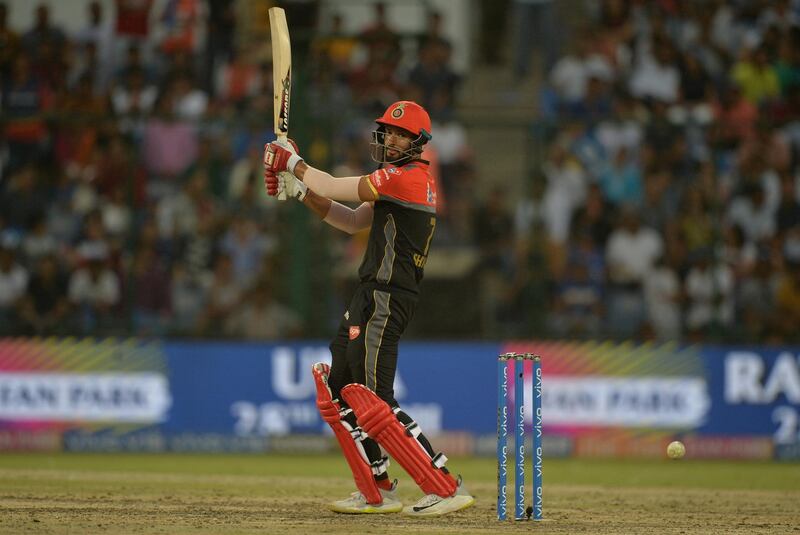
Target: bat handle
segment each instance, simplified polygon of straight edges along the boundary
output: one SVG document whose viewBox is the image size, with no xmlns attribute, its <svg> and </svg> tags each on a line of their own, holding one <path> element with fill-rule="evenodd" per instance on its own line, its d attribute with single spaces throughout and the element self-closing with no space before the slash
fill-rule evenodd
<svg viewBox="0 0 800 535">
<path fill-rule="evenodd" d="M 282 133 L 277 135 L 277 139 L 280 143 L 285 144 L 288 142 L 288 135 Z M 286 201 L 288 197 L 285 190 L 283 190 L 278 193 L 277 200 L 282 201 Z"/>
</svg>

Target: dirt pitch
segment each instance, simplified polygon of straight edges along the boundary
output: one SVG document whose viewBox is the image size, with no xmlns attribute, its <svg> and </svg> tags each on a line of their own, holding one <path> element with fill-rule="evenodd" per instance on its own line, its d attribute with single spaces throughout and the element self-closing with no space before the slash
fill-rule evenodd
<svg viewBox="0 0 800 535">
<path fill-rule="evenodd" d="M 675 534 L 800 533 L 800 464 L 727 462 L 603 461 L 545 460 L 545 522 L 498 522 L 495 518 L 494 465 L 492 459 L 454 459 L 448 464 L 463 474 L 478 503 L 472 509 L 442 518 L 422 520 L 396 515 L 345 516 L 327 512 L 324 502 L 346 496 L 352 488 L 343 460 L 332 456 L 121 455 L 0 455 L 0 534 L 188 534 L 449 534 L 508 533 Z M 401 497 L 410 503 L 421 495 L 409 478 L 394 469 L 401 482 Z"/>
</svg>

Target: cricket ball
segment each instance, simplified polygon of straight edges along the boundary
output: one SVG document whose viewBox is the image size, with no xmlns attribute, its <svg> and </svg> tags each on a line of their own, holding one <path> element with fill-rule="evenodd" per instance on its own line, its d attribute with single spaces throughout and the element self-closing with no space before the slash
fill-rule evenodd
<svg viewBox="0 0 800 535">
<path fill-rule="evenodd" d="M 683 443 L 679 441 L 673 441 L 668 445 L 667 450 L 667 454 L 669 458 L 674 460 L 681 459 L 685 454 L 685 447 Z"/>
</svg>

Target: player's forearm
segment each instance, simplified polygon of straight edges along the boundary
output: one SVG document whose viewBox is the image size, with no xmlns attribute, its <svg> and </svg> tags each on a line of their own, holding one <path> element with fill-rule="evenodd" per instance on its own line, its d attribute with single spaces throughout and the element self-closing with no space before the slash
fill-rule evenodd
<svg viewBox="0 0 800 535">
<path fill-rule="evenodd" d="M 353 209 L 331 200 L 330 208 L 323 221 L 334 227 L 347 233 L 352 234 L 367 228 L 371 225 L 373 217 L 373 209 L 371 203 L 367 202 L 362 203 L 358 208 Z"/>
<path fill-rule="evenodd" d="M 325 219 L 331 207 L 332 201 L 327 198 L 317 194 L 309 188 L 303 202 L 305 205 L 322 219 Z"/>
<path fill-rule="evenodd" d="M 321 196 L 329 199 L 341 201 L 360 201 L 359 190 L 359 184 L 361 177 L 352 177 L 336 178 L 325 172 L 314 168 L 301 161 L 294 168 L 294 174 L 308 186 L 312 190 Z"/>
</svg>

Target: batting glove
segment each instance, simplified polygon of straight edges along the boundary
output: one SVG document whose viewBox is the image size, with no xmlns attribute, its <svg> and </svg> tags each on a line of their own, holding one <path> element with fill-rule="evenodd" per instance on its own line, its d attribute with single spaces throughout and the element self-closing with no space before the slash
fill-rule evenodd
<svg viewBox="0 0 800 535">
<path fill-rule="evenodd" d="M 305 184 L 292 174 L 288 172 L 281 172 L 278 176 L 280 184 L 280 188 L 290 197 L 294 198 L 301 202 L 305 199 L 308 189 L 307 185 Z"/>
<path fill-rule="evenodd" d="M 276 141 L 266 144 L 264 152 L 264 164 L 265 172 L 268 168 L 277 174 L 286 170 L 293 174 L 296 164 L 304 160 L 297 154 L 297 148 L 293 141 L 289 140 L 288 144 Z"/>
</svg>

